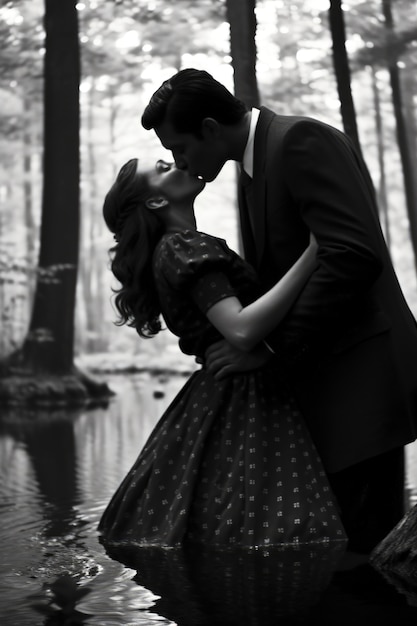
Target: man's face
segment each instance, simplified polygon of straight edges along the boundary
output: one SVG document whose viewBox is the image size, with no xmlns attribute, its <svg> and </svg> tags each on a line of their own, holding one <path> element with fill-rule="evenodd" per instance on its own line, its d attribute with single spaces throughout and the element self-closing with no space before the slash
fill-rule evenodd
<svg viewBox="0 0 417 626">
<path fill-rule="evenodd" d="M 203 123 L 202 128 L 201 137 L 190 133 L 178 133 L 173 127 L 169 119 L 165 119 L 155 130 L 158 137 L 164 147 L 171 151 L 177 167 L 179 169 L 187 170 L 190 176 L 201 178 L 206 182 L 210 182 L 215 179 L 222 168 L 227 158 L 225 151 L 225 147 L 221 140 L 221 134 L 215 130 L 212 125 Z"/>
</svg>

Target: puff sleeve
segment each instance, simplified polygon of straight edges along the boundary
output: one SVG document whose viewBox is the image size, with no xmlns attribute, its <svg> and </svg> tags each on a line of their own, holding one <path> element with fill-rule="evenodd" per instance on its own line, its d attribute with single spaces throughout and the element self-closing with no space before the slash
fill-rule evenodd
<svg viewBox="0 0 417 626">
<path fill-rule="evenodd" d="M 198 232 L 190 231 L 184 231 L 166 237 L 161 245 L 156 263 L 158 274 L 176 291 L 183 293 L 185 297 L 191 298 L 198 307 L 204 313 L 218 301 L 231 296 L 237 296 L 237 289 L 231 284 L 230 277 L 233 273 L 234 253 L 229 249 L 224 241 Z"/>
</svg>

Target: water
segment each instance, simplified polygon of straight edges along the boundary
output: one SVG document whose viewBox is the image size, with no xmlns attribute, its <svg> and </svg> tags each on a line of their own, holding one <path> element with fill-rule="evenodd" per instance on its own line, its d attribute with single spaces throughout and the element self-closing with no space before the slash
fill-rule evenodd
<svg viewBox="0 0 417 626">
<path fill-rule="evenodd" d="M 387 626 L 417 624 L 417 610 L 412 596 L 399 591 L 369 566 L 364 558 L 343 553 L 337 547 L 248 553 L 174 550 L 120 553 L 109 556 L 99 542 L 96 530 L 98 520 L 111 495 L 135 459 L 154 424 L 169 401 L 184 382 L 181 376 L 163 380 L 142 375 L 114 377 L 109 383 L 119 393 L 108 409 L 44 412 L 3 412 L 0 422 L 0 623 L 4 626 L 24 626 L 93 624 L 100 626 L 173 625 L 184 626 L 282 626 L 297 624 L 356 625 L 376 623 Z M 408 481 L 407 496 L 411 505 L 417 501 L 417 453 L 414 445 L 408 448 Z"/>
</svg>

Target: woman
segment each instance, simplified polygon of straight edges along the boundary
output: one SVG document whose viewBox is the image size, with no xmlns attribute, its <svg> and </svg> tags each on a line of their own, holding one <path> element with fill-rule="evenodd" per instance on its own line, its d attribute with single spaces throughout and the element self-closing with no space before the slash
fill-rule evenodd
<svg viewBox="0 0 417 626">
<path fill-rule="evenodd" d="M 170 546 L 194 540 L 209 545 L 253 547 L 346 538 L 321 464 L 295 402 L 271 359 L 271 364 L 257 370 L 218 381 L 204 368 L 194 373 L 164 413 L 132 468 L 114 495 L 101 520 L 99 528 L 105 541 Z M 181 350 L 202 359 L 206 348 L 222 336 L 241 349 L 249 351 L 263 340 L 290 308 L 316 264 L 314 241 L 277 285 L 260 297 L 253 269 L 228 247 L 224 241 L 196 231 L 193 202 L 205 183 L 161 160 L 150 170 L 138 170 L 136 158 L 123 166 L 104 203 L 103 212 L 106 223 L 115 236 L 111 269 L 121 285 L 114 300 L 122 323 L 130 324 L 141 336 L 150 337 L 161 330 L 161 313 L 168 328 L 178 336 Z"/>
</svg>

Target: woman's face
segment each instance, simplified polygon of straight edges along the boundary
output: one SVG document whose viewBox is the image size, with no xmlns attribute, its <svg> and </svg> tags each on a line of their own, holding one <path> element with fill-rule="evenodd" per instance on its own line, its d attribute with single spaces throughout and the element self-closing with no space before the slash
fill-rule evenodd
<svg viewBox="0 0 417 626">
<path fill-rule="evenodd" d="M 195 177 L 191 177 L 186 171 L 177 169 L 174 163 L 170 163 L 163 160 L 158 160 L 154 167 L 145 172 L 147 176 L 150 187 L 159 195 L 163 196 L 171 203 L 193 200 L 204 188 L 205 182 L 201 179 Z"/>
</svg>

